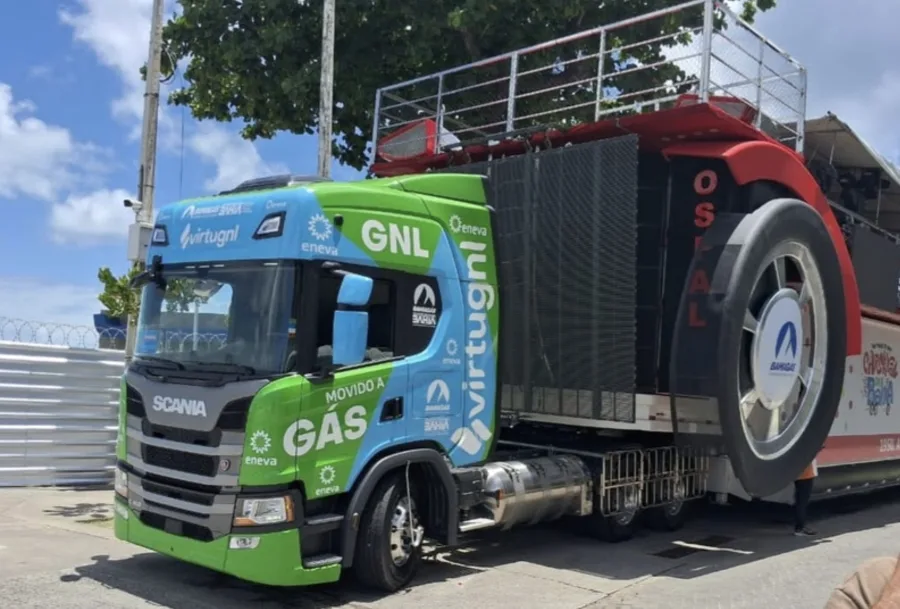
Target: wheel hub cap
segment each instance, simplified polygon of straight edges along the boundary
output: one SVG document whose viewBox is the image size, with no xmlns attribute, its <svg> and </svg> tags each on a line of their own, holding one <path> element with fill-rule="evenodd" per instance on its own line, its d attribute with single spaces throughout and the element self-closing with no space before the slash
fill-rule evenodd
<svg viewBox="0 0 900 609">
<path fill-rule="evenodd" d="M 778 409 L 786 403 L 795 386 L 800 371 L 801 347 L 804 340 L 799 294 L 791 289 L 781 289 L 768 300 L 761 311 L 757 333 L 753 336 L 752 347 L 752 377 L 762 406 L 769 410 Z"/>
<path fill-rule="evenodd" d="M 397 505 L 391 518 L 390 551 L 391 558 L 395 565 L 402 566 L 408 561 L 414 549 L 421 545 L 424 534 L 424 529 L 419 522 L 414 502 L 411 506 L 404 497 Z"/>
</svg>

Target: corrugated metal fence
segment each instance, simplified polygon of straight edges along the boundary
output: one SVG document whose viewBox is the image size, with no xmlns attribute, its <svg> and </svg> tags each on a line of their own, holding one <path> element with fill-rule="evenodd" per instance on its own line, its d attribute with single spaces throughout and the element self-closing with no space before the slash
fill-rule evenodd
<svg viewBox="0 0 900 609">
<path fill-rule="evenodd" d="M 100 336 L 91 328 L 32 323 L 0 318 L 0 486 L 63 485 L 107 484 L 111 482 L 114 465 L 120 378 L 124 368 L 124 353 L 119 350 L 96 348 L 100 345 L 120 345 L 120 337 Z"/>
</svg>

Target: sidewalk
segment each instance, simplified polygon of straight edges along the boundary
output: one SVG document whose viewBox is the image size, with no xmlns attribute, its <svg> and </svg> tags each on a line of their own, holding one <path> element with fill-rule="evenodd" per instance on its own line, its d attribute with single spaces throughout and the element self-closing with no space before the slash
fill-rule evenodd
<svg viewBox="0 0 900 609">
<path fill-rule="evenodd" d="M 113 529 L 113 487 L 101 487 L 67 487 L 10 488 L 0 489 L 0 510 L 9 518 L 33 525 L 52 527 L 109 539 L 114 538 Z"/>
</svg>

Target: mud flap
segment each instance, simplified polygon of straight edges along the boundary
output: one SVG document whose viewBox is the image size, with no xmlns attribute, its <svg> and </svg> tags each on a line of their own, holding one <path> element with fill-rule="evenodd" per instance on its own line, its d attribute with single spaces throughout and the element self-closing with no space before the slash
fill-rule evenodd
<svg viewBox="0 0 900 609">
<path fill-rule="evenodd" d="M 808 204 L 794 199 L 774 199 L 750 214 L 719 214 L 696 248 L 681 296 L 670 358 L 670 407 L 677 443 L 696 446 L 715 444 L 724 449 L 739 480 L 750 495 L 763 498 L 789 486 L 822 448 L 839 405 L 845 368 L 847 322 L 840 267 L 835 247 L 820 215 Z M 701 427 L 703 407 L 712 402 L 720 425 Z"/>
</svg>

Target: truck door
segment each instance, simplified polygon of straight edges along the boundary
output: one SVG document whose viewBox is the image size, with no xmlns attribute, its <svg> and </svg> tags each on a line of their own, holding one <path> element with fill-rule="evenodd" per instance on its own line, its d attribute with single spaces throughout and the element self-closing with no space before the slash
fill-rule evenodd
<svg viewBox="0 0 900 609">
<path fill-rule="evenodd" d="M 308 395 L 303 400 L 303 417 L 310 421 L 307 443 L 315 442 L 312 458 L 298 459 L 298 470 L 306 485 L 308 498 L 318 498 L 339 493 L 350 487 L 371 456 L 392 445 L 405 434 L 408 378 L 408 365 L 396 351 L 397 294 L 393 282 L 377 269 L 346 265 L 346 270 L 371 277 L 374 282 L 371 296 L 366 309 L 369 317 L 365 359 L 362 364 L 335 370 L 330 376 L 320 374 L 332 366 L 332 326 L 341 278 L 325 270 L 321 271 L 317 281 L 318 307 L 316 356 Z"/>
</svg>

